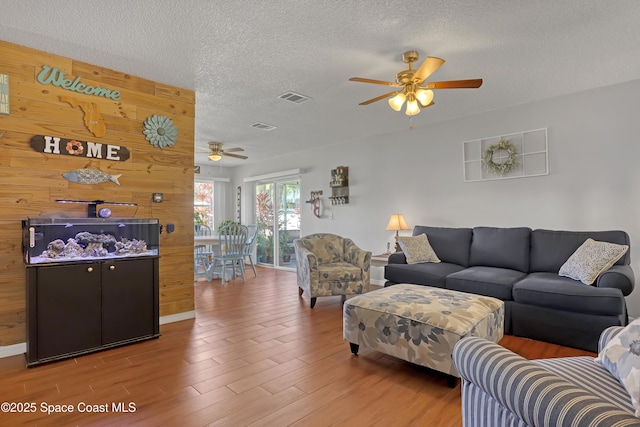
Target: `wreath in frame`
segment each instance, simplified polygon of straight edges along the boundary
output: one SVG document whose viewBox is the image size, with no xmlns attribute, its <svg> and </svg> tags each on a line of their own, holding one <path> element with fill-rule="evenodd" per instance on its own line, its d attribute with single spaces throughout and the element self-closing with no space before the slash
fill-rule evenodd
<svg viewBox="0 0 640 427">
<path fill-rule="evenodd" d="M 487 168 L 489 172 L 500 175 L 506 174 L 513 170 L 518 165 L 518 155 L 516 147 L 509 140 L 501 139 L 498 142 L 488 147 L 484 152 L 482 158 L 483 165 Z M 496 158 L 496 154 L 501 154 L 501 157 Z M 507 157 L 502 156 L 505 152 Z"/>
</svg>

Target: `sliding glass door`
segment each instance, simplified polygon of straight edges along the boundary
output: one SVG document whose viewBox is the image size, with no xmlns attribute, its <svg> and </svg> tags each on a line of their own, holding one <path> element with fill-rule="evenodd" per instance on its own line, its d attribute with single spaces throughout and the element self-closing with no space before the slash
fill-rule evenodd
<svg viewBox="0 0 640 427">
<path fill-rule="evenodd" d="M 295 254 L 293 248 L 293 240 L 300 236 L 300 185 L 298 179 L 290 179 L 277 181 L 257 183 L 255 188 L 256 200 L 256 221 L 258 225 L 258 232 L 256 249 L 258 263 L 288 268 L 295 268 Z"/>
</svg>

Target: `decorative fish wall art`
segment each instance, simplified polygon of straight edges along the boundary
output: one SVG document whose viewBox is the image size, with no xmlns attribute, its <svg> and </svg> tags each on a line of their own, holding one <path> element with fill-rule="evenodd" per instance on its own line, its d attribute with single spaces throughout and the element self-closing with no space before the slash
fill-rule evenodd
<svg viewBox="0 0 640 427">
<path fill-rule="evenodd" d="M 71 171 L 64 173 L 63 176 L 68 181 L 81 184 L 96 184 L 109 181 L 113 182 L 118 185 L 120 185 L 118 178 L 122 176 L 122 174 L 112 175 L 108 174 L 96 169 L 85 168 Z"/>
</svg>

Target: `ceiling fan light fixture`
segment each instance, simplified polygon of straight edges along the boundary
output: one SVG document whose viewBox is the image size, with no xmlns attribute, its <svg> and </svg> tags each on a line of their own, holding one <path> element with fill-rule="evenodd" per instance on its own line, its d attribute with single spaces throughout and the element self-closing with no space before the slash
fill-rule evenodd
<svg viewBox="0 0 640 427">
<path fill-rule="evenodd" d="M 434 95 L 434 94 L 432 90 L 428 90 L 418 89 L 416 92 L 416 97 L 419 102 L 424 106 L 426 106 L 432 102 Z"/>
<path fill-rule="evenodd" d="M 408 102 L 407 100 L 407 105 L 405 114 L 409 116 L 413 116 L 418 114 L 420 113 L 420 109 L 417 101 L 414 96 L 410 96 Z"/>
<path fill-rule="evenodd" d="M 221 154 L 217 153 L 211 153 L 209 156 L 209 160 L 216 161 L 222 160 L 220 159 L 222 158 Z"/>
<path fill-rule="evenodd" d="M 403 92 L 399 92 L 398 94 L 390 99 L 389 100 L 389 104 L 392 109 L 396 111 L 400 111 L 406 99 L 406 97 Z"/>
</svg>

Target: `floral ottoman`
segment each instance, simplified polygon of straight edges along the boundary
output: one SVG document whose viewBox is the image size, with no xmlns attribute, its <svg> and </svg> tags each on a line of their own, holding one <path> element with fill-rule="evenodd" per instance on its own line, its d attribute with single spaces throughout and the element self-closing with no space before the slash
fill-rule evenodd
<svg viewBox="0 0 640 427">
<path fill-rule="evenodd" d="M 449 384 L 454 385 L 459 375 L 452 361 L 452 351 L 456 343 L 466 336 L 475 336 L 498 342 L 503 336 L 504 304 L 500 299 L 421 285 L 399 284 L 352 297 L 344 303 L 343 330 L 343 338 L 350 343 L 353 354 L 357 354 L 360 345 L 449 375 Z"/>
</svg>

